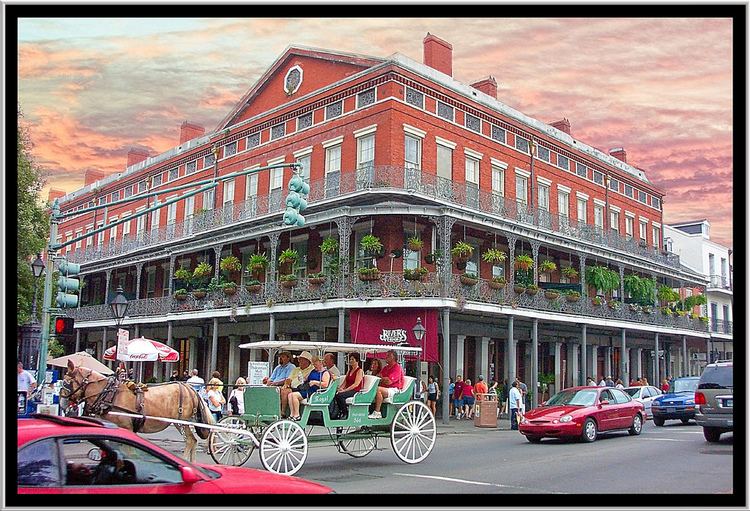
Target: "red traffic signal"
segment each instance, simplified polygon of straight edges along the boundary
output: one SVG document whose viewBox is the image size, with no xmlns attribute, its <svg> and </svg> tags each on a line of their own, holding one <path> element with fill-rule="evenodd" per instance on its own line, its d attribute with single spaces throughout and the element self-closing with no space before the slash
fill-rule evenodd
<svg viewBox="0 0 750 511">
<path fill-rule="evenodd" d="M 69 317 L 57 317 L 55 320 L 55 335 L 71 335 L 75 333 L 74 328 L 74 319 Z"/>
</svg>

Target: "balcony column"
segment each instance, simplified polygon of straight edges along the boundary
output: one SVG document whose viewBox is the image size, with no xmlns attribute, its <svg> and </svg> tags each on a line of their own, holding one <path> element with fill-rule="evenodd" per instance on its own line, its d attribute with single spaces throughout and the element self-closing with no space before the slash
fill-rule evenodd
<svg viewBox="0 0 750 511">
<path fill-rule="evenodd" d="M 580 347 L 581 359 L 579 381 L 579 385 L 583 385 L 586 383 L 587 371 L 587 345 L 586 347 L 587 339 L 587 324 L 582 324 L 581 335 L 581 343 Z"/>
<path fill-rule="evenodd" d="M 275 317 L 274 313 L 270 313 L 269 316 L 269 335 L 268 339 L 271 341 L 275 341 L 276 339 L 276 332 Z"/>
<path fill-rule="evenodd" d="M 104 351 L 106 350 L 107 346 L 107 328 L 106 326 L 102 328 L 101 348 L 99 351 L 98 358 L 101 358 L 103 361 Z M 109 362 L 110 369 L 112 366 L 112 362 Z M 117 361 L 114 362 L 117 363 Z"/>
<path fill-rule="evenodd" d="M 107 269 L 105 272 L 106 277 L 105 286 L 105 290 L 104 303 L 105 305 L 109 304 L 109 292 L 112 269 Z"/>
<path fill-rule="evenodd" d="M 620 280 L 620 300 L 623 305 L 622 311 L 623 310 L 624 311 L 625 300 L 624 281 L 624 266 L 620 264 L 621 265 L 618 265 Z"/>
<path fill-rule="evenodd" d="M 451 285 L 452 269 L 451 251 L 451 239 L 452 229 L 456 221 L 454 218 L 444 215 L 434 220 L 436 227 L 440 250 L 442 253 L 438 269 L 443 290 L 443 296 L 448 296 Z"/>
<path fill-rule="evenodd" d="M 484 376 L 487 383 L 491 386 L 491 382 L 489 379 L 489 373 L 488 375 L 489 367 L 488 358 L 490 337 L 483 336 L 480 340 L 479 347 L 476 351 L 477 356 L 478 360 L 475 365 L 478 369 L 480 374 Z"/>
<path fill-rule="evenodd" d="M 240 366 L 240 350 L 238 347 L 241 342 L 241 337 L 236 335 L 228 335 L 229 343 L 229 359 L 228 370 L 225 383 L 233 385 L 237 378 L 243 374 Z M 229 386 L 228 393 L 234 388 Z"/>
<path fill-rule="evenodd" d="M 442 385 L 441 387 L 443 396 L 446 396 L 442 400 L 442 420 L 443 424 L 449 424 L 449 406 L 448 391 L 450 383 L 450 375 L 449 371 L 450 365 L 450 309 L 446 307 L 443 311 L 443 331 L 442 364 L 443 370 Z"/>
<path fill-rule="evenodd" d="M 590 365 L 590 375 L 596 383 L 598 383 L 597 374 L 597 368 L 598 346 L 591 343 L 591 348 L 589 351 L 591 361 L 587 363 Z"/>
<path fill-rule="evenodd" d="M 621 333 L 621 338 L 620 361 L 620 374 L 619 378 L 622 379 L 624 386 L 628 386 L 629 382 L 629 378 L 627 362 L 629 354 L 629 352 L 626 346 L 626 330 L 622 328 Z"/>
<path fill-rule="evenodd" d="M 142 272 L 144 264 L 145 263 L 141 262 L 136 264 L 136 281 L 135 298 L 136 300 L 140 299 L 141 281 Z"/>
<path fill-rule="evenodd" d="M 576 386 L 581 385 L 579 367 L 579 343 L 568 343 L 568 348 L 567 352 L 568 364 L 569 369 L 568 374 L 570 378 L 571 386 Z"/>
<path fill-rule="evenodd" d="M 689 362 L 687 346 L 687 339 L 684 334 L 682 337 L 682 355 L 683 365 L 682 376 L 689 376 Z"/>
<path fill-rule="evenodd" d="M 637 348 L 636 352 L 637 360 L 636 358 L 637 364 L 637 376 L 638 378 L 642 378 L 643 374 L 643 368 L 642 361 L 643 357 L 642 352 L 643 352 L 643 348 Z"/>
<path fill-rule="evenodd" d="M 533 284 L 538 285 L 538 259 L 539 253 L 540 243 L 536 241 L 531 241 L 530 243 L 532 251 L 533 267 Z"/>
<path fill-rule="evenodd" d="M 174 289 L 174 282 L 173 277 L 175 269 L 176 255 L 172 254 L 170 257 L 170 262 L 168 280 L 168 284 L 169 290 L 168 292 L 169 296 L 172 296 Z"/>
<path fill-rule="evenodd" d="M 585 254 L 579 253 L 579 280 L 581 284 L 581 299 L 585 301 L 588 296 L 588 290 L 585 281 L 585 275 L 586 259 L 587 259 Z M 582 354 L 585 356 L 585 353 Z M 585 383 L 585 380 L 582 382 Z"/>
<path fill-rule="evenodd" d="M 173 330 L 174 321 L 167 321 L 167 333 L 166 344 L 170 347 L 175 349 L 175 345 Z M 169 376 L 163 378 L 166 372 L 164 371 L 165 367 L 165 363 L 159 362 L 157 364 L 159 377 L 157 377 L 158 380 L 161 376 L 161 381 L 168 380 Z"/>
<path fill-rule="evenodd" d="M 532 324 L 531 362 L 531 382 L 532 404 L 532 408 L 538 407 L 538 369 L 539 365 L 538 356 L 538 319 L 534 317 Z"/>
<path fill-rule="evenodd" d="M 658 307 L 658 300 L 657 295 L 658 291 L 657 286 L 657 278 L 655 273 L 651 273 L 651 277 L 654 283 L 653 306 L 655 310 L 654 313 Z"/>
<path fill-rule="evenodd" d="M 215 255 L 214 264 L 214 277 L 218 283 L 220 268 L 220 261 L 222 249 L 222 245 L 216 245 L 212 247 L 214 251 Z M 171 275 L 173 271 L 172 261 L 170 267 L 170 281 L 171 279 Z"/>
<path fill-rule="evenodd" d="M 554 342 L 554 376 L 555 380 L 554 383 L 556 392 L 564 388 L 564 383 L 562 377 L 561 349 L 562 343 L 560 342 Z"/>
<path fill-rule="evenodd" d="M 506 348 L 508 365 L 507 366 L 508 383 L 510 386 L 516 377 L 516 342 L 514 338 L 514 316 L 508 316 L 508 329 L 507 350 Z"/>
<path fill-rule="evenodd" d="M 659 387 L 660 382 L 659 375 L 660 377 L 659 362 L 659 333 L 657 332 L 654 339 L 654 356 L 653 361 L 654 368 L 653 377 L 654 375 L 653 385 Z"/>
<path fill-rule="evenodd" d="M 613 349 L 609 345 L 604 348 L 605 355 L 604 372 L 605 374 L 602 376 L 612 376 L 612 357 Z"/>
<path fill-rule="evenodd" d="M 337 342 L 343 343 L 345 339 L 345 309 L 341 307 L 338 311 L 338 331 Z"/>
<path fill-rule="evenodd" d="M 350 252 L 350 245 L 352 230 L 354 223 L 358 217 L 351 217 L 345 216 L 335 220 L 339 237 L 339 270 L 338 297 L 345 297 L 348 288 L 349 272 L 349 267 L 348 260 Z"/>
<path fill-rule="evenodd" d="M 81 350 L 80 349 L 81 329 L 80 328 L 76 329 L 76 336 L 75 353 L 79 352 Z"/>
<path fill-rule="evenodd" d="M 466 376 L 464 373 L 464 351 L 466 335 L 456 335 L 456 375 L 462 375 L 466 380 Z"/>
<path fill-rule="evenodd" d="M 509 252 L 509 278 L 505 280 L 507 280 L 507 288 L 512 290 L 515 285 L 515 250 L 518 238 L 516 236 L 506 235 L 506 238 L 508 242 Z M 513 382 L 509 378 L 509 384 Z"/>
<path fill-rule="evenodd" d="M 206 376 L 208 377 L 210 372 L 217 370 L 217 362 L 218 340 L 218 329 L 219 323 L 218 318 L 213 318 L 212 335 L 212 340 L 210 360 L 210 366 Z"/>
<path fill-rule="evenodd" d="M 189 353 L 188 368 L 188 372 L 192 371 L 193 368 L 196 368 L 197 362 L 197 337 L 193 336 L 188 337 L 189 345 Z"/>
<path fill-rule="evenodd" d="M 273 298 L 276 296 L 276 282 L 277 254 L 280 232 L 273 232 L 268 235 L 270 243 L 269 250 L 270 248 L 269 259 L 269 273 L 266 288 L 266 297 Z"/>
</svg>

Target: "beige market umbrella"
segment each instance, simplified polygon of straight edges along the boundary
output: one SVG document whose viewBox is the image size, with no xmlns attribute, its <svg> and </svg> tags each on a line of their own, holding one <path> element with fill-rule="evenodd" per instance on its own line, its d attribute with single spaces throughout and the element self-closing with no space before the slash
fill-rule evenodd
<svg viewBox="0 0 750 511">
<path fill-rule="evenodd" d="M 60 367 L 67 367 L 68 361 L 72 361 L 75 367 L 83 367 L 94 370 L 102 374 L 107 375 L 112 374 L 113 371 L 86 352 L 84 351 L 68 355 L 63 356 L 48 360 L 49 365 Z"/>
</svg>

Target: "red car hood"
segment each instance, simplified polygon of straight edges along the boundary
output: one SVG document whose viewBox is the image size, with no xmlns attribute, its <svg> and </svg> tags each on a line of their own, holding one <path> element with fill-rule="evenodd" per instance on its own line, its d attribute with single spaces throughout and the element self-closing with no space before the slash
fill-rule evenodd
<svg viewBox="0 0 750 511">
<path fill-rule="evenodd" d="M 535 408 L 524 415 L 526 419 L 532 420 L 537 419 L 551 420 L 558 419 L 562 416 L 586 408 L 581 406 L 570 406 L 560 405 L 558 406 L 548 406 Z"/>
<path fill-rule="evenodd" d="M 320 494 L 332 493 L 332 489 L 326 486 L 294 477 L 281 475 L 270 472 L 247 468 L 196 463 L 200 467 L 220 473 L 222 477 L 210 480 L 225 493 L 264 493 L 268 494 L 281 493 Z"/>
</svg>

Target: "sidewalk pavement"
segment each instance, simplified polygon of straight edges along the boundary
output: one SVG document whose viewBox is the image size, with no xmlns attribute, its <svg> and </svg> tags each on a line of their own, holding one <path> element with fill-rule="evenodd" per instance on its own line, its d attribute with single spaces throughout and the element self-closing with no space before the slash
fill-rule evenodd
<svg viewBox="0 0 750 511">
<path fill-rule="evenodd" d="M 474 420 L 458 419 L 451 417 L 448 424 L 444 424 L 442 418 L 436 418 L 437 430 L 437 435 L 454 434 L 462 434 L 485 431 L 489 432 L 494 431 L 510 431 L 510 421 L 507 415 L 504 414 L 497 418 L 497 427 L 478 427 L 474 425 Z"/>
</svg>

